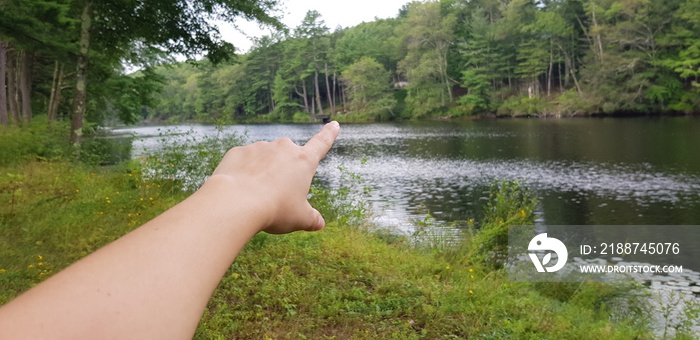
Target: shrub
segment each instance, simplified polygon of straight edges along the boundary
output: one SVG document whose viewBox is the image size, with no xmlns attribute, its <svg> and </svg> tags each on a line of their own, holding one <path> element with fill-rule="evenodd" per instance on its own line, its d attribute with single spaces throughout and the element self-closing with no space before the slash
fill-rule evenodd
<svg viewBox="0 0 700 340">
<path fill-rule="evenodd" d="M 515 225 L 530 225 L 534 223 L 534 211 L 537 201 L 536 197 L 518 181 L 496 181 L 491 185 L 488 203 L 484 207 L 485 215 L 478 229 L 470 228 L 471 235 L 466 239 L 469 256 L 468 257 L 480 262 L 489 267 L 501 269 L 507 257 L 508 243 L 508 227 Z"/>
<path fill-rule="evenodd" d="M 100 137 L 93 137 L 82 141 L 80 155 L 80 161 L 87 164 L 94 165 L 115 165 L 131 159 L 132 143 L 133 138 L 110 138 L 102 136 Z"/>
<path fill-rule="evenodd" d="M 505 100 L 498 109 L 498 114 L 501 115 L 517 116 L 528 115 L 541 115 L 545 116 L 552 113 L 551 104 L 546 99 L 538 97 L 531 97 L 533 98 L 513 96 Z"/>
<path fill-rule="evenodd" d="M 39 116 L 34 119 L 31 123 L 18 126 L 0 126 L 0 159 L 5 165 L 14 164 L 23 160 L 32 159 L 51 160 L 61 158 L 70 155 L 71 149 L 68 144 L 68 140 L 69 124 L 65 122 L 55 122 L 50 125 L 45 117 Z"/>
<path fill-rule="evenodd" d="M 215 136 L 197 136 L 193 130 L 177 137 L 171 132 L 161 132 L 159 146 L 154 150 L 140 159 L 144 175 L 150 179 L 166 183 L 176 190 L 194 190 L 200 187 L 206 179 L 214 170 L 228 150 L 233 147 L 243 145 L 247 138 L 231 133 L 224 133 L 220 128 Z"/>
<path fill-rule="evenodd" d="M 300 123 L 311 122 L 311 118 L 310 115 L 304 112 L 298 112 L 294 114 L 292 120 L 296 123 Z"/>
</svg>

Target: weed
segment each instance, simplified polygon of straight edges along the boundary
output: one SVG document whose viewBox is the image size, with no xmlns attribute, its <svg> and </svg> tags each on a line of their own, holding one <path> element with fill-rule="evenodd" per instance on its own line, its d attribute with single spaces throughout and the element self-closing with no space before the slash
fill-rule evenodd
<svg viewBox="0 0 700 340">
<path fill-rule="evenodd" d="M 196 135 L 193 130 L 184 134 L 176 135 L 171 131 L 160 132 L 159 145 L 152 151 L 139 159 L 143 168 L 144 175 L 147 179 L 161 183 L 174 190 L 181 190 L 192 191 L 200 187 L 206 179 L 214 170 L 229 149 L 245 144 L 246 137 L 227 133 L 218 128 L 217 134 L 212 136 L 207 135 L 201 136 Z"/>
</svg>

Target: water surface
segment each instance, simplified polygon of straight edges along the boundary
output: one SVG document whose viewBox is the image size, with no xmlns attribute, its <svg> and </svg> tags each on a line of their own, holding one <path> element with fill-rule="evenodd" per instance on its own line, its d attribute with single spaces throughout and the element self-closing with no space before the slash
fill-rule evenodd
<svg viewBox="0 0 700 340">
<path fill-rule="evenodd" d="M 410 231 L 411 219 L 422 219 L 428 211 L 440 221 L 462 220 L 479 217 L 493 179 L 520 179 L 541 199 L 537 209 L 538 223 L 547 225 L 564 224 L 700 224 L 700 119 L 687 117 L 624 119 L 564 119 L 548 120 L 522 119 L 458 122 L 415 122 L 360 124 L 343 124 L 340 136 L 329 154 L 319 167 L 318 176 L 326 185 L 337 186 L 340 182 L 339 166 L 359 175 L 372 190 L 371 198 L 377 222 L 387 227 Z M 301 145 L 320 128 L 319 124 L 297 125 L 279 124 L 275 125 L 234 125 L 224 129 L 247 135 L 250 142 L 288 137 Z M 189 125 L 173 127 L 151 126 L 120 130 L 136 133 L 135 151 L 157 148 L 157 133 L 166 129 L 181 131 L 192 130 L 199 134 L 216 134 L 214 126 Z"/>
</svg>

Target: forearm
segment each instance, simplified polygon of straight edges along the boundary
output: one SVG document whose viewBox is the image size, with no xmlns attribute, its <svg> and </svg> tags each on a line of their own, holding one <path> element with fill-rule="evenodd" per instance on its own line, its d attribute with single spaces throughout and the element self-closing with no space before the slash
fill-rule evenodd
<svg viewBox="0 0 700 340">
<path fill-rule="evenodd" d="M 325 156 L 339 133 L 339 124 L 331 122 L 301 148 L 288 139 L 257 143 L 229 150 L 211 177 L 197 193 L 153 220 L 64 270 L 0 308 L 0 337 L 14 339 L 56 338 L 73 339 L 138 339 L 191 339 L 207 302 L 222 276 L 240 251 L 253 235 L 262 230 L 269 233 L 287 233 L 299 230 L 317 231 L 325 225 L 322 215 L 310 205 L 306 198 L 319 161 Z"/>
<path fill-rule="evenodd" d="M 235 195 L 237 185 L 231 177 L 214 176 L 195 194 L 158 217 L 116 241 L 83 259 L 11 302 L 0 310 L 0 330 L 11 338 L 133 338 L 164 339 L 191 338 L 208 300 L 224 273 L 247 242 L 264 224 L 264 213 L 250 203 L 248 198 Z"/>
</svg>

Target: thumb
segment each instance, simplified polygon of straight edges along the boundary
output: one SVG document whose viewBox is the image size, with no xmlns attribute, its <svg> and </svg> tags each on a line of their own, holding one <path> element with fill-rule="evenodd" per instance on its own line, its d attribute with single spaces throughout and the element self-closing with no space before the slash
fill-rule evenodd
<svg viewBox="0 0 700 340">
<path fill-rule="evenodd" d="M 307 204 L 308 218 L 303 225 L 302 229 L 308 231 L 317 231 L 322 229 L 325 225 L 325 221 L 322 216 L 320 212 L 311 206 L 307 200 L 306 206 Z"/>
</svg>

